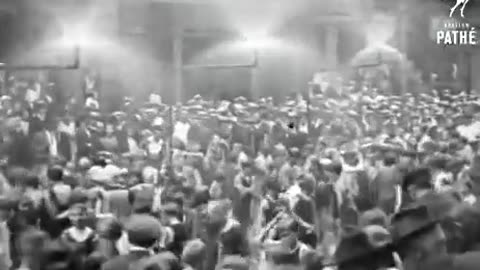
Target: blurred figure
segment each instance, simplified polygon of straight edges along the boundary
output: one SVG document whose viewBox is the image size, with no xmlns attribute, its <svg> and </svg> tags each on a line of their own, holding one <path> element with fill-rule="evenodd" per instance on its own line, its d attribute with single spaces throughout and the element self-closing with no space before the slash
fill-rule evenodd
<svg viewBox="0 0 480 270">
<path fill-rule="evenodd" d="M 42 261 L 40 269 L 43 270 L 82 270 L 81 266 L 82 264 L 78 262 L 78 259 L 70 248 L 67 244 L 60 240 L 49 240 L 45 245 L 42 255 Z"/>
<path fill-rule="evenodd" d="M 199 239 L 195 239 L 189 241 L 186 243 L 182 253 L 181 260 L 184 265 L 184 270 L 203 270 L 203 263 L 206 250 L 206 245 Z"/>
<path fill-rule="evenodd" d="M 19 269 L 24 270 L 37 270 L 41 269 L 42 259 L 44 247 L 48 239 L 48 235 L 42 231 L 34 229 L 29 229 L 21 234 L 18 240 L 17 245 L 19 250 L 19 254 L 21 259 L 21 263 Z"/>
<path fill-rule="evenodd" d="M 127 223 L 126 227 L 129 241 L 130 242 L 129 253 L 125 255 L 120 255 L 109 260 L 103 265 L 102 269 L 107 270 L 130 270 L 130 266 L 149 258 L 154 254 L 153 249 L 161 237 L 161 225 L 158 220 L 150 216 L 141 214 L 143 215 L 132 215 Z"/>
</svg>

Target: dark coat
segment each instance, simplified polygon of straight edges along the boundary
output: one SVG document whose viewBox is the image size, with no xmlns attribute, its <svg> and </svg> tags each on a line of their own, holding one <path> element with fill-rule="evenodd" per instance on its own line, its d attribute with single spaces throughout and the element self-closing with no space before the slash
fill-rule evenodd
<svg viewBox="0 0 480 270">
<path fill-rule="evenodd" d="M 18 166 L 27 168 L 31 168 L 34 163 L 34 150 L 32 146 L 32 142 L 29 136 L 25 134 L 21 132 L 12 134 L 13 140 L 8 147 L 7 153 L 8 161 L 10 166 Z"/>
<path fill-rule="evenodd" d="M 419 269 L 426 270 L 472 270 L 477 269 L 480 264 L 480 252 L 475 251 L 473 252 L 468 252 L 463 254 L 439 256 L 421 265 Z"/>
<path fill-rule="evenodd" d="M 36 116 L 32 116 L 29 120 L 29 134 L 32 135 L 42 130 L 45 125 L 45 121 L 43 120 L 42 120 Z"/>
<path fill-rule="evenodd" d="M 102 267 L 102 270 L 130 270 L 132 265 L 141 261 L 142 259 L 146 259 L 150 257 L 150 254 L 146 251 L 136 251 L 130 253 L 126 255 L 121 255 L 113 258 L 104 263 Z"/>
<path fill-rule="evenodd" d="M 85 157 L 89 157 L 92 153 L 93 145 L 93 134 L 89 134 L 84 130 L 79 130 L 77 133 L 76 137 L 77 151 L 77 158 Z"/>
<path fill-rule="evenodd" d="M 48 162 L 50 154 L 49 149 L 50 145 L 45 129 L 33 134 L 33 147 L 35 151 L 35 158 L 36 162 Z"/>
<path fill-rule="evenodd" d="M 361 171 L 357 173 L 358 184 L 359 186 L 359 194 L 355 197 L 354 201 L 357 208 L 357 210 L 361 212 L 366 211 L 374 207 L 375 205 L 374 200 L 372 197 L 372 193 L 371 189 L 370 180 L 368 176 L 365 171 Z"/>
<path fill-rule="evenodd" d="M 71 140 L 68 134 L 61 132 L 60 132 L 57 137 L 57 146 L 59 155 L 63 156 L 65 159 L 70 160 L 72 155 L 72 149 Z"/>
<path fill-rule="evenodd" d="M 179 223 L 174 225 L 170 226 L 172 229 L 174 233 L 174 237 L 172 242 L 167 246 L 167 250 L 171 252 L 179 258 L 180 258 L 183 250 L 184 244 L 188 239 L 188 234 L 186 225 L 182 223 Z"/>
</svg>

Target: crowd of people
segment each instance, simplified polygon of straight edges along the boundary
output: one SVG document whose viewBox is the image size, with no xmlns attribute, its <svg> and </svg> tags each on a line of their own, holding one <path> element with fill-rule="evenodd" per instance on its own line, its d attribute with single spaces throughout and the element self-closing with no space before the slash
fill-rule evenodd
<svg viewBox="0 0 480 270">
<path fill-rule="evenodd" d="M 0 179 L 0 269 L 59 270 L 75 269 L 133 270 L 159 269 L 163 270 L 264 269 L 405 269 L 474 269 L 480 254 L 475 251 L 480 241 L 480 214 L 477 198 L 480 193 L 480 156 L 478 152 L 480 97 L 446 90 L 427 93 L 407 93 L 401 96 L 385 95 L 370 86 L 344 83 L 340 85 L 314 84 L 306 96 L 298 95 L 279 101 L 269 97 L 251 101 L 241 96 L 230 101 L 205 100 L 197 95 L 184 104 L 165 105 L 158 94 L 152 94 L 146 104 L 125 96 L 123 110 L 110 113 L 102 112 L 94 92 L 88 92 L 83 103 L 68 102 L 62 106 L 38 84 L 30 83 L 22 87 L 14 83 L 0 99 L 2 173 Z"/>
</svg>

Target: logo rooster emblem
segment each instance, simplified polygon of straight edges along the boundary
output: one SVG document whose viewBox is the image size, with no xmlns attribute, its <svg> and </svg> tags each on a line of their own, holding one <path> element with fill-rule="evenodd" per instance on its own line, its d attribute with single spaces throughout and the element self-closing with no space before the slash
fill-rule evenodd
<svg viewBox="0 0 480 270">
<path fill-rule="evenodd" d="M 450 9 L 450 15 L 448 16 L 452 17 L 456 9 L 461 6 L 460 10 L 461 14 L 461 17 L 464 18 L 464 10 L 466 6 L 469 1 L 470 0 L 456 0 L 456 4 Z"/>
</svg>

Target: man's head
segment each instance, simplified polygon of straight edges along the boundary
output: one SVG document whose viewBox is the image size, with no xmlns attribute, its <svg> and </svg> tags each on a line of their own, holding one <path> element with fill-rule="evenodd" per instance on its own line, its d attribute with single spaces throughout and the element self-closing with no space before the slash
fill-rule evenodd
<svg viewBox="0 0 480 270">
<path fill-rule="evenodd" d="M 73 225 L 78 228 L 85 228 L 88 217 L 88 210 L 86 206 L 83 204 L 79 203 L 74 205 L 70 208 L 69 218 L 72 224 Z"/>
<path fill-rule="evenodd" d="M 243 147 L 242 144 L 238 143 L 234 143 L 232 149 L 232 151 L 231 152 L 235 154 L 238 154 L 242 152 L 243 151 Z"/>
<path fill-rule="evenodd" d="M 249 160 L 247 161 L 245 161 L 241 163 L 241 167 L 243 172 L 248 175 L 252 173 L 253 171 L 253 165 L 251 161 Z"/>
<path fill-rule="evenodd" d="M 63 168 L 59 166 L 55 165 L 56 166 L 51 166 L 47 171 L 47 176 L 50 181 L 55 182 L 61 182 L 63 179 Z"/>
<path fill-rule="evenodd" d="M 420 198 L 420 197 L 433 189 L 432 182 L 432 176 L 430 170 L 427 168 L 418 168 L 405 175 L 403 182 L 403 190 L 407 192 L 407 193 L 411 199 L 416 200 Z"/>
<path fill-rule="evenodd" d="M 316 182 L 315 184 L 315 179 L 312 178 L 314 177 L 309 177 L 305 176 L 303 177 L 298 181 L 300 189 L 301 189 L 304 194 L 309 195 L 313 194 L 313 191 L 314 193 Z"/>
<path fill-rule="evenodd" d="M 382 269 L 394 266 L 391 248 L 391 236 L 387 229 L 375 225 L 371 225 L 358 230 L 357 228 L 348 234 L 343 236 L 335 252 L 335 259 L 338 270 L 351 270 Z"/>
<path fill-rule="evenodd" d="M 47 113 L 48 113 L 48 109 L 45 107 L 40 107 L 37 112 L 38 115 L 42 118 L 46 117 Z"/>
<path fill-rule="evenodd" d="M 446 236 L 440 224 L 427 207 L 422 205 L 415 205 L 404 209 L 395 215 L 392 219 L 392 234 L 396 243 L 397 243 L 398 251 L 403 260 L 417 263 L 429 259 L 433 256 L 441 255 L 447 253 Z"/>
<path fill-rule="evenodd" d="M 392 166 L 396 164 L 397 162 L 397 156 L 393 153 L 387 153 L 384 158 L 383 162 L 385 166 Z"/>
<path fill-rule="evenodd" d="M 139 215 L 132 215 L 126 225 L 126 228 L 129 242 L 134 245 L 145 248 L 152 248 L 155 244 L 160 239 L 161 233 L 161 225 L 159 221 L 150 215 L 141 214 Z"/>
<path fill-rule="evenodd" d="M 106 125 L 105 128 L 105 132 L 107 136 L 113 135 L 113 134 L 115 131 L 114 125 L 110 123 Z"/>
<path fill-rule="evenodd" d="M 193 239 L 195 240 L 191 240 L 186 243 L 182 253 L 182 261 L 187 264 L 194 267 L 198 265 L 199 263 L 203 262 L 203 259 L 205 255 L 206 250 L 206 246 L 204 242 L 202 240 L 198 239 Z"/>
</svg>

